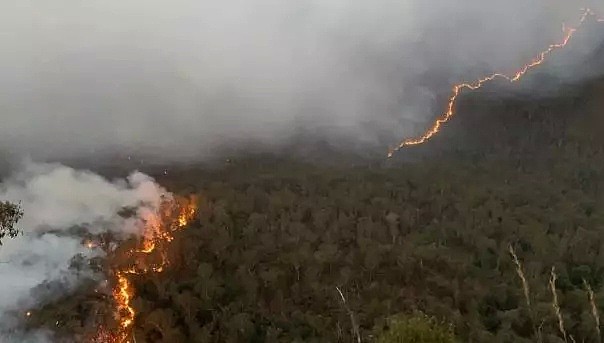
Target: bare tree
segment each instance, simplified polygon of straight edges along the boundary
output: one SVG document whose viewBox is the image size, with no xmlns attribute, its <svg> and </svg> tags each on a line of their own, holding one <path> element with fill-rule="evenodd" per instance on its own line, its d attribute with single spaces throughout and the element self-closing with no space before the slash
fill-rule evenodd
<svg viewBox="0 0 604 343">
<path fill-rule="evenodd" d="M 360 334 L 358 325 L 355 318 L 354 313 L 347 304 L 346 300 L 342 292 L 339 287 L 335 287 L 341 297 L 342 303 L 344 307 L 349 314 L 352 326 L 352 328 L 353 332 L 356 337 L 356 339 L 357 343 L 361 343 L 361 336 Z"/>
</svg>

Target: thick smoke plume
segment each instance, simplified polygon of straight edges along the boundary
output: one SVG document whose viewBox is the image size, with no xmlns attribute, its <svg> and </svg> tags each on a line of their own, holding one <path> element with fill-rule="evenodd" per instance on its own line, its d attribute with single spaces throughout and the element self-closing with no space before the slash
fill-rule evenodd
<svg viewBox="0 0 604 343">
<path fill-rule="evenodd" d="M 145 211 L 156 211 L 165 192 L 149 177 L 140 173 L 134 173 L 124 180 L 109 181 L 88 171 L 79 171 L 57 164 L 42 164 L 26 163 L 22 169 L 0 184 L 0 198 L 21 203 L 26 214 L 20 224 L 24 234 L 14 239 L 6 239 L 0 247 L 0 326 L 0 341 L 16 341 L 14 329 L 23 321 L 28 310 L 41 302 L 65 295 L 86 278 L 96 278 L 91 270 L 73 270 L 69 268 L 73 257 L 81 256 L 85 261 L 104 254 L 101 249 L 87 246 L 82 235 L 96 235 L 106 232 L 111 232 L 118 237 L 141 233 Z M 117 214 L 124 208 L 135 209 L 136 216 L 123 217 Z M 38 342 L 37 336 L 28 335 L 28 339 Z"/>
<path fill-rule="evenodd" d="M 43 1 L 2 0 L 0 12 L 9 13 L 0 25 L 3 52 L 0 56 L 0 105 L 2 113 L 0 144 L 6 153 L 28 153 L 39 158 L 83 157 L 105 153 L 142 153 L 164 159 L 206 158 L 226 148 L 235 148 L 254 141 L 268 147 L 279 147 L 304 131 L 335 144 L 351 141 L 371 146 L 397 142 L 402 136 L 414 134 L 443 109 L 437 95 L 447 94 L 451 84 L 497 70 L 510 71 L 530 60 L 536 53 L 562 37 L 561 23 L 574 24 L 583 5 L 602 13 L 604 6 L 596 2 L 557 0 L 453 0 L 449 1 L 335 0 L 288 1 L 276 0 L 176 0 L 172 1 L 144 0 Z M 544 71 L 567 78 L 568 60 L 578 63 L 601 41 L 591 26 L 565 53 L 558 55 Z"/>
</svg>

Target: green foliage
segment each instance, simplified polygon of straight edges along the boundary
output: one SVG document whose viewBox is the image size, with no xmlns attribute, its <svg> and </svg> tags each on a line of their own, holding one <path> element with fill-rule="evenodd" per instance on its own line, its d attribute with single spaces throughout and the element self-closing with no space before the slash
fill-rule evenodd
<svg viewBox="0 0 604 343">
<path fill-rule="evenodd" d="M 388 318 L 386 327 L 381 329 L 377 334 L 376 343 L 452 343 L 456 342 L 452 328 L 446 324 L 440 323 L 434 318 L 421 313 L 417 313 L 413 315 L 399 315 Z"/>
<path fill-rule="evenodd" d="M 459 103 L 463 115 L 426 147 L 417 147 L 403 151 L 406 164 L 356 167 L 340 163 L 338 167 L 269 159 L 234 160 L 217 169 L 173 168 L 161 184 L 176 192 L 200 194 L 198 219 L 187 229 L 176 232 L 166 257 L 171 262 L 163 273 L 151 273 L 133 278 L 137 341 L 152 342 L 357 342 L 356 331 L 366 343 L 391 314 L 419 311 L 451 323 L 459 342 L 564 342 L 552 304 L 552 294 L 547 285 L 553 265 L 558 275 L 555 285 L 568 342 L 600 342 L 584 280 L 593 288 L 596 311 L 604 314 L 604 191 L 604 142 L 576 127 L 575 111 L 588 112 L 582 102 L 572 98 L 523 109 L 521 100 L 504 101 L 501 117 L 485 110 L 475 117 Z M 396 317 L 390 321 L 397 329 L 379 337 L 384 340 L 397 333 L 443 333 L 445 341 L 452 338 L 448 327 L 422 317 Z M 476 127 L 467 137 L 486 137 L 471 150 L 453 140 L 437 145 L 465 119 Z M 83 322 L 97 313 L 80 308 L 81 300 L 73 296 L 53 305 L 54 310 L 69 318 L 80 316 Z M 508 251 L 513 245 L 529 287 L 529 301 L 524 297 L 523 285 Z M 440 146 L 459 148 L 438 155 Z M 89 296 L 94 309 L 102 300 Z M 412 158 L 434 153 L 427 161 Z M 515 114 L 528 118 L 510 123 Z M 113 307 L 101 312 L 111 317 Z M 337 291 L 342 290 L 345 306 Z M 49 318 L 60 316 L 53 311 Z"/>
<path fill-rule="evenodd" d="M 23 212 L 20 205 L 8 202 L 0 202 L 0 246 L 2 243 L 3 238 L 7 236 L 13 238 L 17 236 L 20 231 L 15 226 L 18 222 L 23 216 Z"/>
</svg>

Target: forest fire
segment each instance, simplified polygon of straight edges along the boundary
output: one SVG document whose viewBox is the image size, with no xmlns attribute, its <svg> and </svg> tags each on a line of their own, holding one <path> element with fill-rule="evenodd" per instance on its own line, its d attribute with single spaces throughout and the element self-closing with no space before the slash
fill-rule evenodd
<svg viewBox="0 0 604 343">
<path fill-rule="evenodd" d="M 99 329 L 93 342 L 106 343 L 128 343 L 132 342 L 129 337 L 131 336 L 136 313 L 131 303 L 135 290 L 128 275 L 142 275 L 150 272 L 161 273 L 169 263 L 165 252 L 166 244 L 172 241 L 174 232 L 187 226 L 196 214 L 196 208 L 197 199 L 193 196 L 187 198 L 180 198 L 163 202 L 158 213 L 152 213 L 145 216 L 145 231 L 139 248 L 131 249 L 127 254 L 133 258 L 129 267 L 115 269 L 116 286 L 113 292 L 113 299 L 116 304 L 116 320 L 119 325 L 116 333 L 110 333 L 104 328 Z M 160 258 L 160 262 L 150 263 L 144 257 L 156 253 Z"/>
<path fill-rule="evenodd" d="M 118 313 L 121 317 L 120 325 L 122 329 L 128 329 L 132 324 L 134 320 L 135 313 L 134 309 L 130 306 L 130 302 L 132 295 L 133 291 L 129 282 L 127 278 L 123 274 L 118 272 L 117 274 L 118 286 L 115 291 L 114 298 L 118 305 Z"/>
<path fill-rule="evenodd" d="M 390 159 L 396 152 L 405 147 L 423 144 L 441 131 L 442 125 L 449 121 L 455 114 L 455 105 L 462 90 L 467 89 L 471 91 L 479 89 L 485 84 L 496 79 L 502 79 L 512 83 L 519 81 L 530 70 L 543 64 L 549 55 L 553 52 L 566 46 L 577 31 L 585 22 L 589 18 L 594 18 L 596 22 L 604 22 L 604 18 L 600 18 L 596 16 L 595 12 L 590 9 L 582 9 L 583 12 L 576 28 L 568 28 L 564 27 L 565 35 L 563 40 L 559 43 L 550 45 L 547 49 L 538 54 L 533 60 L 523 66 L 512 74 L 505 74 L 497 72 L 469 83 L 462 83 L 454 85 L 452 89 L 452 93 L 447 104 L 446 112 L 436 119 L 428 130 L 422 136 L 407 139 L 402 141 L 398 146 L 389 149 L 387 156 Z"/>
</svg>

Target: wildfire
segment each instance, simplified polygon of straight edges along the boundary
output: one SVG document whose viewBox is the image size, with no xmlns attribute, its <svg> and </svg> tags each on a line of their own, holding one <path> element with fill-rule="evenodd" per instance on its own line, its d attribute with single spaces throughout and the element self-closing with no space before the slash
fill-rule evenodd
<svg viewBox="0 0 604 343">
<path fill-rule="evenodd" d="M 135 258 L 156 253 L 160 256 L 160 263 L 140 266 L 146 261 L 140 259 L 133 262 L 141 262 L 115 271 L 117 284 L 113 292 L 113 297 L 117 307 L 117 319 L 119 326 L 118 333 L 110 334 L 103 328 L 99 330 L 95 342 L 112 343 L 130 343 L 130 338 L 136 314 L 131 302 L 135 291 L 127 275 L 139 275 L 151 272 L 159 273 L 163 271 L 168 263 L 164 244 L 172 241 L 174 232 L 187 226 L 197 213 L 196 197 L 185 198 L 165 202 L 157 213 L 153 213 L 146 216 L 145 221 L 145 230 L 142 240 L 139 244 L 139 248 L 132 249 L 127 253 Z"/>
<path fill-rule="evenodd" d="M 461 83 L 453 86 L 451 95 L 448 102 L 445 113 L 436 119 L 431 127 L 421 136 L 404 140 L 396 147 L 389 149 L 387 157 L 391 158 L 396 152 L 404 147 L 422 144 L 440 132 L 442 125 L 449 121 L 455 114 L 455 107 L 458 97 L 465 88 L 472 91 L 480 88 L 485 84 L 496 79 L 504 79 L 511 83 L 519 81 L 527 72 L 536 67 L 543 64 L 549 55 L 554 51 L 565 47 L 577 31 L 589 17 L 594 17 L 596 22 L 604 22 L 604 18 L 598 18 L 591 9 L 584 9 L 576 28 L 564 28 L 565 34 L 564 39 L 559 43 L 550 45 L 547 49 L 538 54 L 534 59 L 511 74 L 495 73 L 490 75 L 468 83 Z"/>
<path fill-rule="evenodd" d="M 118 306 L 118 314 L 120 317 L 120 327 L 124 334 L 126 334 L 128 329 L 133 323 L 135 315 L 135 310 L 131 307 L 130 303 L 133 293 L 133 291 L 129 281 L 124 274 L 118 272 L 117 275 L 118 285 L 114 292 L 114 298 Z"/>
<path fill-rule="evenodd" d="M 196 211 L 196 207 L 191 203 L 189 203 L 187 207 L 183 208 L 180 213 L 178 219 L 179 228 L 186 226 L 190 220 L 190 218 L 194 218 Z"/>
</svg>

